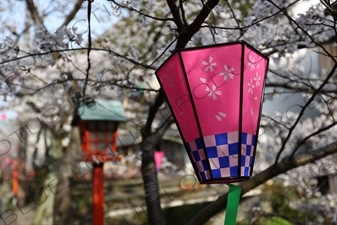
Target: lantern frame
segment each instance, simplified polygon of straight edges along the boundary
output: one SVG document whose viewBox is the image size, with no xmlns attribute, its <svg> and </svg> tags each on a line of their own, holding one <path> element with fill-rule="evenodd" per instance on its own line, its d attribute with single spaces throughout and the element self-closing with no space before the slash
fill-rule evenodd
<svg viewBox="0 0 337 225">
<path fill-rule="evenodd" d="M 80 160 L 88 162 L 95 162 L 116 161 L 120 160 L 117 151 L 117 130 L 120 123 L 128 120 L 124 113 L 123 107 L 119 101 L 100 100 L 96 100 L 96 104 L 92 107 L 84 105 L 78 108 L 73 120 L 73 125 L 77 125 L 79 129 L 82 156 Z"/>
<path fill-rule="evenodd" d="M 164 88 L 162 88 L 168 105 L 172 113 L 181 137 L 182 138 L 190 160 L 200 183 L 204 184 L 221 183 L 233 183 L 248 180 L 252 175 L 255 161 L 256 151 L 259 133 L 259 126 L 261 118 L 263 99 L 263 95 L 265 87 L 265 78 L 267 74 L 269 62 L 269 58 L 265 56 L 247 43 L 243 41 L 241 41 L 219 44 L 197 47 L 177 49 L 172 53 L 156 71 L 155 73 L 160 86 L 164 87 L 163 82 L 160 77 L 159 73 L 163 66 L 174 56 L 178 53 L 179 61 L 183 77 L 181 81 L 185 81 L 185 85 L 188 92 L 188 100 L 191 103 L 195 120 L 197 125 L 199 139 L 201 140 L 201 146 L 208 165 L 210 178 L 202 179 L 199 173 L 200 170 L 191 155 L 192 151 L 182 131 L 182 124 L 180 124 L 166 92 Z M 211 167 L 210 158 L 205 142 L 203 133 L 201 128 L 199 116 L 197 112 L 195 101 L 193 97 L 192 88 L 189 81 L 182 55 L 183 52 L 190 51 L 235 45 L 241 44 L 240 73 L 240 84 L 239 101 L 240 99 L 239 109 L 238 142 L 238 148 L 237 152 L 238 156 L 238 169 L 236 177 L 214 177 Z M 245 63 L 245 52 L 247 46 L 248 48 L 266 61 L 266 65 L 263 77 L 264 77 L 262 87 L 261 98 L 258 115 L 255 134 L 252 138 L 252 145 L 254 149 L 250 164 L 251 165 L 248 176 L 242 176 L 241 170 L 242 160 L 242 138 L 243 134 L 242 130 L 243 116 L 243 87 L 245 79 L 244 78 L 246 68 Z"/>
<path fill-rule="evenodd" d="M 84 154 L 83 156 L 85 161 L 93 161 L 94 156 L 100 161 L 109 161 L 120 160 L 118 156 L 116 151 L 117 147 L 116 142 L 117 144 L 117 134 L 118 122 L 112 121 L 106 121 L 92 120 L 86 121 L 80 120 L 78 125 L 80 133 L 81 141 L 81 149 Z M 105 128 L 101 126 L 104 124 Z"/>
</svg>

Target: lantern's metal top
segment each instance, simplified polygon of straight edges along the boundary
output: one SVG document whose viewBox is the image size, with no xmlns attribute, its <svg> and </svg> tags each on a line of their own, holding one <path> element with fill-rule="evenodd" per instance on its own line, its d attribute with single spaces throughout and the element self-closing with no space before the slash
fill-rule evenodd
<svg viewBox="0 0 337 225">
<path fill-rule="evenodd" d="M 123 108 L 121 102 L 112 100 L 95 100 L 95 104 L 93 107 L 89 107 L 85 105 L 82 105 L 82 106 L 78 108 L 78 114 L 77 114 L 80 118 L 82 120 L 87 121 L 91 120 L 98 121 L 113 121 L 124 122 L 128 120 L 126 116 Z"/>
</svg>

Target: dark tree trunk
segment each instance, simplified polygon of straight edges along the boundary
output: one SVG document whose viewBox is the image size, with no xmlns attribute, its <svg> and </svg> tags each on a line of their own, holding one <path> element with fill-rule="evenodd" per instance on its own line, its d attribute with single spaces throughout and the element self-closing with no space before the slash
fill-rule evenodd
<svg viewBox="0 0 337 225">
<path fill-rule="evenodd" d="M 77 127 L 73 127 L 70 134 L 70 142 L 66 149 L 62 158 L 61 163 L 58 169 L 58 175 L 59 179 L 57 185 L 55 198 L 54 205 L 54 216 L 53 220 L 54 220 L 53 224 L 58 225 L 65 224 L 69 224 L 71 219 L 71 204 L 70 177 L 74 175 L 76 164 L 81 153 L 79 140 L 80 140 L 78 129 Z"/>
<path fill-rule="evenodd" d="M 142 176 L 144 184 L 145 194 L 146 205 L 147 209 L 148 219 L 151 225 L 164 225 L 164 220 L 160 204 L 160 198 L 158 181 L 155 164 L 154 159 L 154 148 L 160 141 L 161 137 L 158 133 L 144 140 L 141 146 L 142 154 L 142 166 L 141 168 L 142 172 Z"/>
<path fill-rule="evenodd" d="M 27 135 L 25 135 L 25 133 L 24 129 L 20 129 L 20 136 L 21 138 L 19 147 L 18 160 L 18 170 L 19 174 L 18 175 L 19 181 L 17 197 L 17 204 L 20 208 L 26 204 L 26 198 L 28 194 L 28 187 L 26 179 L 26 157 Z"/>
</svg>

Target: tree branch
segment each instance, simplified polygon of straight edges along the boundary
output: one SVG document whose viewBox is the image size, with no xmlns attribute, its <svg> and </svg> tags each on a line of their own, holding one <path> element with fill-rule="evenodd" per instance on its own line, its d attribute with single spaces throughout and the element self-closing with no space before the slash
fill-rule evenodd
<svg viewBox="0 0 337 225">
<path fill-rule="evenodd" d="M 262 217 L 270 218 L 273 217 L 280 217 L 287 220 L 295 225 L 306 225 L 306 223 L 305 222 L 292 219 L 291 217 L 285 214 L 279 213 L 261 213 L 263 214 L 259 214 L 259 218 Z"/>
<path fill-rule="evenodd" d="M 296 146 L 293 150 L 293 151 L 290 156 L 291 157 L 293 157 L 299 149 L 299 148 L 305 144 L 307 140 L 308 140 L 312 137 L 317 135 L 332 128 L 333 127 L 337 124 L 337 122 L 334 122 L 329 125 L 324 127 L 323 127 L 319 129 L 313 133 L 302 139 Z"/>
<path fill-rule="evenodd" d="M 20 53 L 24 53 L 27 54 L 19 57 L 1 61 L 0 64 L 0 65 L 11 62 L 15 61 L 19 61 L 19 60 L 32 57 L 33 59 L 35 55 L 36 56 L 40 56 L 47 55 L 52 53 L 71 52 L 75 52 L 83 50 L 87 50 L 90 48 L 73 48 L 69 49 L 66 49 L 50 50 L 47 52 L 43 52 L 33 53 L 25 52 L 21 50 L 20 49 Z M 142 66 L 143 67 L 147 69 L 150 69 L 155 70 L 155 68 L 149 65 L 137 62 L 136 61 L 121 54 L 113 51 L 111 49 L 97 48 L 93 47 L 92 46 L 91 51 L 101 51 L 106 52 L 112 55 L 119 57 L 128 61 L 136 65 Z"/>
<path fill-rule="evenodd" d="M 151 129 L 152 123 L 159 108 L 163 103 L 164 101 L 164 94 L 162 88 L 161 88 L 153 104 L 150 106 L 148 115 L 145 126 L 143 127 L 141 131 L 143 138 L 144 139 L 150 136 L 151 134 Z"/>
<path fill-rule="evenodd" d="M 283 142 L 281 147 L 277 155 L 275 162 L 275 164 L 277 163 L 284 149 L 286 144 L 290 138 L 292 134 L 292 133 L 296 127 L 304 113 L 304 112 L 311 103 L 324 87 L 332 76 L 334 75 L 337 68 L 337 64 L 336 61 L 334 66 L 327 77 L 326 78 L 316 91 L 314 92 L 310 98 L 302 108 L 296 120 L 290 129 L 287 136 Z"/>
<path fill-rule="evenodd" d="M 74 18 L 77 13 L 81 8 L 83 1 L 84 0 L 77 0 L 77 1 L 72 11 L 70 12 L 61 26 L 61 28 L 67 26 Z"/>
<path fill-rule="evenodd" d="M 265 170 L 254 176 L 249 180 L 244 182 L 239 185 L 242 189 L 241 196 L 260 185 L 273 178 L 283 173 L 285 173 L 295 168 L 308 164 L 332 154 L 337 152 L 337 141 L 328 145 L 313 151 L 295 156 L 294 158 L 287 157 L 283 159 L 277 164 L 271 166 Z M 206 207 L 193 218 L 191 219 L 187 225 L 202 225 L 205 223 L 213 216 L 217 213 L 226 208 L 227 198 L 227 193 L 218 198 L 217 200 L 210 204 Z"/>
<path fill-rule="evenodd" d="M 193 36 L 196 32 L 197 33 L 200 28 L 202 24 L 208 16 L 209 14 L 212 10 L 219 2 L 219 0 L 208 0 L 204 5 L 203 7 L 195 19 L 187 28 L 187 29 L 182 30 L 179 34 L 178 42 L 177 43 L 177 48 L 181 48 L 185 47 L 188 42 Z"/>
<path fill-rule="evenodd" d="M 185 28 L 186 27 L 188 26 L 188 25 L 185 14 L 185 12 L 183 4 L 184 3 L 183 0 L 179 0 L 179 6 L 181 13 L 182 20 Z"/>
<path fill-rule="evenodd" d="M 39 17 L 38 11 L 35 5 L 33 0 L 26 0 L 26 2 L 28 9 L 31 14 L 33 20 L 36 25 L 43 25 L 44 27 L 43 21 L 40 16 Z"/>
<path fill-rule="evenodd" d="M 177 27 L 179 33 L 184 29 L 184 25 L 181 18 L 179 11 L 179 8 L 176 6 L 175 1 L 176 0 L 167 0 L 167 3 L 171 11 L 173 17 L 173 21 L 174 21 Z"/>
<path fill-rule="evenodd" d="M 117 6 L 121 8 L 123 8 L 129 10 L 131 12 L 135 12 L 142 16 L 155 20 L 162 21 L 174 21 L 173 18 L 168 18 L 166 17 L 162 18 L 154 16 L 152 16 L 148 14 L 142 12 L 142 10 L 138 10 L 130 6 L 116 2 L 115 0 L 111 0 L 111 2 L 112 2 Z"/>
</svg>

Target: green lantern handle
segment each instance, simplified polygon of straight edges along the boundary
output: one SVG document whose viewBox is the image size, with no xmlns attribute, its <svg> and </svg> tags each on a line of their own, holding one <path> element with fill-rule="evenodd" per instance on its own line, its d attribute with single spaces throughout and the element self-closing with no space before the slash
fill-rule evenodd
<svg viewBox="0 0 337 225">
<path fill-rule="evenodd" d="M 240 200 L 241 192 L 241 187 L 236 185 L 228 184 L 229 188 L 227 200 L 226 214 L 225 217 L 224 225 L 235 225 L 236 223 L 237 214 Z"/>
</svg>

